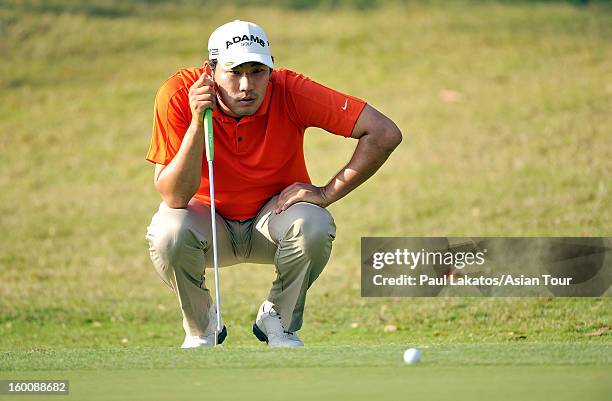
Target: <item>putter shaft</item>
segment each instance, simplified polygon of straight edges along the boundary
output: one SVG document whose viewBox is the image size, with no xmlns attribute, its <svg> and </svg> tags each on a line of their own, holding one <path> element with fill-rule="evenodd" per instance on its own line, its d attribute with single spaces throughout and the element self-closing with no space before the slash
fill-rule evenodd
<svg viewBox="0 0 612 401">
<path fill-rule="evenodd" d="M 206 147 L 206 154 L 208 162 L 210 197 L 210 201 L 213 254 L 213 258 L 215 282 L 216 310 L 217 318 L 217 323 L 214 335 L 214 345 L 218 346 L 218 336 L 222 329 L 221 323 L 222 321 L 221 315 L 220 292 L 217 243 L 216 226 L 215 198 L 213 164 L 214 152 L 212 113 L 212 109 L 207 109 L 205 113 L 204 124 Z"/>
</svg>

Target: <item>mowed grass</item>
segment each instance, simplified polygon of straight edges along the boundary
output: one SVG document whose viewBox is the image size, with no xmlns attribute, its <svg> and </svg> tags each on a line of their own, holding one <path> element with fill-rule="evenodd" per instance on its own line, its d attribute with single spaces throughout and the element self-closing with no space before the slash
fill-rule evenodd
<svg viewBox="0 0 612 401">
<path fill-rule="evenodd" d="M 609 372 L 600 367 L 585 367 L 577 377 L 576 370 L 565 366 L 503 367 L 473 366 L 469 368 L 454 366 L 414 367 L 353 368 L 331 368 L 325 367 L 314 369 L 300 367 L 289 369 L 249 368 L 237 368 L 229 370 L 221 368 L 124 371 L 111 370 L 97 371 L 52 371 L 25 375 L 24 378 L 70 380 L 70 394 L 66 396 L 17 396 L 12 399 L 34 401 L 43 399 L 60 400 L 86 399 L 91 400 L 127 400 L 142 399 L 153 400 L 213 398 L 219 400 L 282 400 L 345 399 L 369 401 L 373 399 L 465 400 L 480 399 L 513 400 L 539 400 L 554 396 L 556 400 L 571 401 L 578 399 L 607 400 L 610 392 Z"/>
<path fill-rule="evenodd" d="M 357 400 L 414 398 L 425 400 L 463 399 L 538 400 L 549 397 L 561 400 L 589 399 L 604 400 L 611 392 L 610 348 L 587 344 L 552 343 L 536 344 L 480 344 L 435 345 L 423 349 L 423 361 L 416 365 L 405 365 L 402 360 L 403 347 L 399 345 L 361 346 L 312 346 L 301 349 L 270 350 L 262 347 L 232 347 L 178 352 L 175 348 L 142 348 L 95 350 L 61 350 L 5 352 L 0 363 L 0 378 L 70 380 L 70 397 L 81 399 L 138 399 L 144 397 L 155 400 L 192 398 L 205 394 L 216 399 L 227 400 L 239 399 L 268 400 L 286 399 L 288 394 L 296 400 L 329 399 L 353 399 Z M 9 373 L 1 372 L 9 367 Z"/>
<path fill-rule="evenodd" d="M 168 369 L 180 367 L 186 369 L 206 369 L 221 366 L 225 368 L 281 368 L 356 367 L 369 368 L 409 366 L 401 359 L 406 346 L 395 344 L 360 346 L 348 345 L 317 345 L 295 349 L 272 349 L 262 346 L 223 346 L 212 349 L 195 349 L 178 352 L 174 347 L 134 347 L 123 349 L 58 349 L 18 351 L 8 351 L 4 353 L 5 358 L 0 363 L 0 369 L 18 372 L 56 370 L 85 370 L 92 369 L 113 370 L 136 369 L 144 367 L 151 369 Z M 507 344 L 481 342 L 469 343 L 418 345 L 422 352 L 422 361 L 417 365 L 430 367 L 447 365 L 452 366 L 471 365 L 488 366 L 574 366 L 606 366 L 612 363 L 611 347 L 607 344 L 567 343 L 558 342 Z"/>
<path fill-rule="evenodd" d="M 466 400 L 480 384 L 489 384 L 488 393 L 511 398 L 522 387 L 555 388 L 558 399 L 594 398 L 609 391 L 612 305 L 609 299 L 516 299 L 510 298 L 368 299 L 359 297 L 359 245 L 361 236 L 607 236 L 611 225 L 612 173 L 612 13 L 606 5 L 461 3 L 397 6 L 362 11 L 346 9 L 292 11 L 265 7 L 219 7 L 209 14 L 202 6 L 131 3 L 110 10 L 104 2 L 6 2 L 0 4 L 0 153 L 3 159 L 0 180 L 0 370 L 3 377 L 49 374 L 75 377 L 74 390 L 80 392 L 100 378 L 99 390 L 128 375 L 143 388 L 145 378 L 166 377 L 177 387 L 216 384 L 244 395 L 258 387 L 257 377 L 304 377 L 321 382 L 320 395 L 330 397 L 352 388 L 356 399 L 371 397 L 375 391 L 396 397 L 433 391 L 432 398 L 463 389 Z M 310 292 L 301 336 L 310 347 L 293 353 L 268 352 L 250 333 L 250 326 L 275 274 L 270 266 L 243 265 L 222 269 L 223 310 L 230 334 L 224 350 L 184 355 L 175 350 L 183 337 L 176 299 L 162 284 L 149 262 L 144 232 L 160 200 L 152 185 L 152 167 L 144 160 L 150 137 L 152 109 L 156 89 L 176 68 L 201 64 L 209 34 L 216 26 L 236 18 L 256 21 L 267 30 L 278 66 L 297 70 L 324 84 L 365 99 L 395 120 L 404 133 L 404 141 L 374 178 L 330 208 L 339 229 L 331 261 Z M 306 156 L 314 183 L 323 184 L 349 159 L 356 142 L 309 129 L 306 135 Z M 423 366 L 398 371 L 402 349 L 411 345 L 426 349 Z M 226 377 L 210 374 L 212 366 L 226 366 Z M 284 360 L 294 369 L 265 371 L 265 366 L 281 366 Z M 260 390 L 260 395 L 289 392 L 284 383 L 278 390 Z M 129 393 L 127 378 L 114 395 Z M 306 389 L 291 392 L 308 398 Z M 522 363 L 531 354 L 536 363 Z M 578 357 L 567 357 L 576 346 Z M 110 364 L 119 357 L 118 371 Z"/>
</svg>

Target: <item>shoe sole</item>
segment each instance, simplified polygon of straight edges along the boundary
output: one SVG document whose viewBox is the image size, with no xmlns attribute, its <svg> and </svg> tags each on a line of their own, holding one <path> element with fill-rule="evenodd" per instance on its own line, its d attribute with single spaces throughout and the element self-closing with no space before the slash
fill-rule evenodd
<svg viewBox="0 0 612 401">
<path fill-rule="evenodd" d="M 264 332 L 258 327 L 256 323 L 253 325 L 252 331 L 255 336 L 262 342 L 268 343 L 268 338 Z"/>
<path fill-rule="evenodd" d="M 227 333 L 226 326 L 224 325 L 221 332 L 217 335 L 217 344 L 219 345 L 223 343 L 227 336 Z"/>
</svg>

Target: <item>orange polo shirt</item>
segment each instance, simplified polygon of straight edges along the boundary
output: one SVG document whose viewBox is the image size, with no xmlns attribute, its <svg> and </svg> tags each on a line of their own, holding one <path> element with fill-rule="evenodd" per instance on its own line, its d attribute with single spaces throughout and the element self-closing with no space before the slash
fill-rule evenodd
<svg viewBox="0 0 612 401">
<path fill-rule="evenodd" d="M 300 74 L 286 69 L 273 70 L 264 101 L 255 114 L 237 119 L 226 115 L 219 110 L 213 111 L 215 201 L 216 211 L 227 219 L 238 220 L 254 217 L 267 200 L 295 182 L 311 183 L 306 167 L 303 150 L 304 131 L 308 127 L 318 127 L 338 135 L 349 137 L 366 103 L 362 100 L 336 91 L 319 84 Z M 202 68 L 180 70 L 166 80 L 157 93 L 154 110 L 154 120 L 151 143 L 146 159 L 153 163 L 167 165 L 177 153 L 184 135 L 190 124 L 192 116 L 188 99 L 188 90 L 202 73 Z M 207 159 L 204 153 L 200 186 L 194 197 L 210 206 Z"/>
</svg>

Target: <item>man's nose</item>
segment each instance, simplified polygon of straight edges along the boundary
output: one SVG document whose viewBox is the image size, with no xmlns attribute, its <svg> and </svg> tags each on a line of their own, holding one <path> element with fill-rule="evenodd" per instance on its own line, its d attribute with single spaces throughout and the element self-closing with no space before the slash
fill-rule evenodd
<svg viewBox="0 0 612 401">
<path fill-rule="evenodd" d="M 241 92 L 247 92 L 251 90 L 252 81 L 248 75 L 247 74 L 243 74 L 240 79 L 240 86 L 239 88 Z"/>
</svg>

